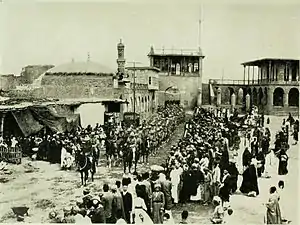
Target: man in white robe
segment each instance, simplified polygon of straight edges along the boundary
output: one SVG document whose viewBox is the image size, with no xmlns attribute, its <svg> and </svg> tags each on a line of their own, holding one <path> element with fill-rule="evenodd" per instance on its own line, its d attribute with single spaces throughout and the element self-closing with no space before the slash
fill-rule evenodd
<svg viewBox="0 0 300 225">
<path fill-rule="evenodd" d="M 171 171 L 170 176 L 172 184 L 172 198 L 174 199 L 174 203 L 177 204 L 179 201 L 179 192 L 178 188 L 180 183 L 180 178 L 183 171 L 183 170 L 180 166 L 178 162 L 175 163 L 175 168 Z"/>
</svg>

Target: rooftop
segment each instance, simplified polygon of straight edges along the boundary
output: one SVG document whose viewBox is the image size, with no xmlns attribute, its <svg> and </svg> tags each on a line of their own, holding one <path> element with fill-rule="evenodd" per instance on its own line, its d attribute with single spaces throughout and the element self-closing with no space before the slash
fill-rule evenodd
<svg viewBox="0 0 300 225">
<path fill-rule="evenodd" d="M 299 59 L 295 59 L 281 58 L 261 58 L 263 59 L 259 59 L 246 62 L 245 62 L 240 65 L 247 66 L 259 66 L 266 63 L 271 62 L 269 61 L 276 62 L 299 62 Z"/>
<path fill-rule="evenodd" d="M 166 48 L 160 49 L 156 49 L 154 50 L 151 46 L 150 54 L 149 52 L 148 56 L 192 56 L 203 57 L 204 59 L 204 56 L 201 49 L 173 49 L 175 48 L 169 49 L 164 49 Z"/>
<path fill-rule="evenodd" d="M 155 67 L 145 66 L 142 66 L 138 67 L 126 67 L 126 69 L 131 70 L 152 70 L 158 72 L 160 72 L 160 69 Z"/>
<path fill-rule="evenodd" d="M 46 74 L 85 74 L 90 75 L 107 74 L 111 74 L 115 73 L 115 71 L 107 67 L 95 62 L 91 61 L 85 61 L 87 62 L 80 61 L 82 62 L 72 62 L 59 65 L 52 68 L 47 71 Z"/>
</svg>

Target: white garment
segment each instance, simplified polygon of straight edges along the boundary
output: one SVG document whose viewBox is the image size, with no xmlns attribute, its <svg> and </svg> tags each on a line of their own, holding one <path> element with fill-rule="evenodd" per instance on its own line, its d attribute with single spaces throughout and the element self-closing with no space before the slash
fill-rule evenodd
<svg viewBox="0 0 300 225">
<path fill-rule="evenodd" d="M 170 174 L 171 181 L 172 183 L 172 187 L 171 191 L 172 197 L 174 200 L 175 205 L 177 202 L 178 204 L 179 199 L 178 192 L 178 188 L 180 181 L 180 177 L 182 173 L 182 168 L 177 168 L 179 169 L 173 169 Z"/>
<path fill-rule="evenodd" d="M 212 182 L 215 183 L 220 183 L 221 181 L 221 172 L 219 167 L 215 167 L 212 174 Z"/>
<path fill-rule="evenodd" d="M 18 142 L 16 139 L 12 139 L 11 142 L 11 147 L 14 147 L 12 148 L 16 147 L 16 146 Z"/>
<path fill-rule="evenodd" d="M 62 147 L 61 152 L 61 167 L 64 167 L 65 159 L 67 151 L 66 150 L 64 147 Z"/>
<path fill-rule="evenodd" d="M 120 218 L 122 219 L 117 220 L 116 224 L 127 224 L 127 223 L 124 219 Z"/>
<path fill-rule="evenodd" d="M 75 223 L 76 224 L 92 224 L 92 223 L 89 217 L 88 216 L 84 217 L 82 215 L 78 214 L 75 216 L 74 215 Z"/>
</svg>

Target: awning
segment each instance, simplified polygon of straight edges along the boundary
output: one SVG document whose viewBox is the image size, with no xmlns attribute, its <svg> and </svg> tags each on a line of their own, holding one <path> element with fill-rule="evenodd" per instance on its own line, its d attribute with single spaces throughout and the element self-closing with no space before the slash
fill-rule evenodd
<svg viewBox="0 0 300 225">
<path fill-rule="evenodd" d="M 32 134 L 34 134 L 38 132 L 44 128 L 44 126 L 36 120 L 35 119 L 32 114 L 30 110 L 24 110 L 20 111 L 12 111 L 12 114 L 16 121 L 20 129 L 24 135 L 26 137 Z"/>
</svg>

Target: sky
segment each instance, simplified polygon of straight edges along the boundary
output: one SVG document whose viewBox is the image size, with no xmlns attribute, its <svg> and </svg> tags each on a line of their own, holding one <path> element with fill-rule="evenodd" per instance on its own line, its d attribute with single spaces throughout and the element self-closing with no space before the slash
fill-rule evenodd
<svg viewBox="0 0 300 225">
<path fill-rule="evenodd" d="M 91 60 L 113 69 L 117 68 L 116 60 L 117 56 L 116 46 L 121 38 L 125 46 L 125 56 L 127 61 L 138 61 L 145 65 L 149 65 L 148 55 L 151 45 L 155 48 L 198 49 L 199 42 L 205 57 L 203 64 L 203 80 L 206 81 L 210 78 L 243 79 L 243 69 L 240 63 L 263 57 L 300 58 L 300 3 L 294 3 L 276 4 L 270 3 L 262 4 L 251 2 L 245 3 L 237 2 L 228 4 L 215 2 L 197 3 L 193 1 L 121 1 L 90 1 L 86 2 L 74 1 L 28 1 L 0 0 L 0 34 L 0 74 L 13 73 L 19 75 L 23 66 L 38 64 L 52 64 L 57 65 L 74 61 L 85 61 L 89 51 Z M 199 21 L 202 17 L 201 38 L 199 38 Z M 132 66 L 128 62 L 127 66 Z"/>
</svg>

